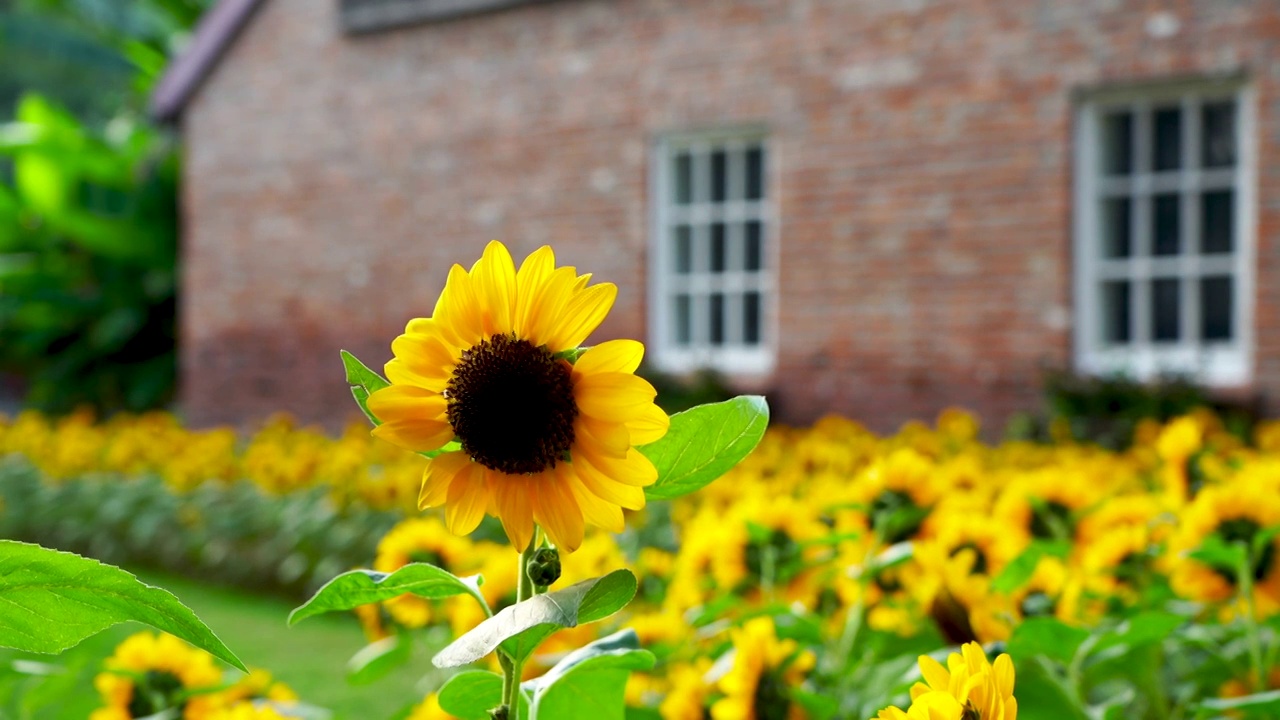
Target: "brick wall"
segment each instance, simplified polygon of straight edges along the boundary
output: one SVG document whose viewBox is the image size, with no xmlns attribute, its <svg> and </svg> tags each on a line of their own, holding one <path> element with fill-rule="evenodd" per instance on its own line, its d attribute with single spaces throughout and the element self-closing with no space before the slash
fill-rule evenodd
<svg viewBox="0 0 1280 720">
<path fill-rule="evenodd" d="M 308 420 L 345 418 L 351 409 L 337 356 L 340 346 L 380 364 L 407 318 L 428 313 L 452 261 L 470 262 L 490 238 L 504 239 L 518 256 L 550 242 L 562 258 L 620 286 L 619 303 L 597 337 L 645 336 L 648 150 L 663 132 L 752 123 L 769 128 L 772 192 L 778 203 L 780 349 L 776 374 L 752 383 L 770 389 L 783 418 L 802 422 L 834 409 L 884 429 L 955 403 L 972 407 L 997 424 L 1012 411 L 1037 405 L 1040 368 L 1071 362 L 1071 121 L 1073 90 L 1119 82 L 1244 71 L 1257 91 L 1259 171 L 1256 389 L 1273 396 L 1280 388 L 1280 70 L 1280 6 L 1268 0 L 1173 2 L 974 0 L 572 0 L 359 36 L 341 34 L 336 0 L 268 0 L 186 110 L 182 400 L 192 422 L 239 421 L 284 408 Z M 1169 37 L 1148 31 L 1158 10 L 1178 20 Z"/>
</svg>

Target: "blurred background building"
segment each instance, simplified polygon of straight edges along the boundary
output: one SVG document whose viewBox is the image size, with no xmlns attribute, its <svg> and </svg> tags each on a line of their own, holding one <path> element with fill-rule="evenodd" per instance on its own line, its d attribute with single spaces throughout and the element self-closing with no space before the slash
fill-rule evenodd
<svg viewBox="0 0 1280 720">
<path fill-rule="evenodd" d="M 784 417 L 798 421 L 836 410 L 884 427 L 958 403 L 996 420 L 1035 403 L 1045 367 L 1127 372 L 1138 378 L 1181 372 L 1217 389 L 1273 395 L 1280 389 L 1275 232 L 1280 216 L 1280 6 L 1270 2 L 1133 3 L 1111 2 L 748 1 L 222 0 L 153 98 L 156 115 L 180 123 L 186 147 L 183 207 L 182 401 L 192 418 L 207 423 L 286 408 L 312 418 L 346 410 L 349 399 L 335 376 L 340 345 L 376 362 L 409 317 L 427 314 L 451 262 L 469 262 L 489 238 L 501 238 L 519 254 L 552 243 L 562 258 L 620 285 L 619 303 L 600 335 L 646 337 L 653 367 L 675 372 L 714 367 L 736 384 L 767 389 Z"/>
</svg>

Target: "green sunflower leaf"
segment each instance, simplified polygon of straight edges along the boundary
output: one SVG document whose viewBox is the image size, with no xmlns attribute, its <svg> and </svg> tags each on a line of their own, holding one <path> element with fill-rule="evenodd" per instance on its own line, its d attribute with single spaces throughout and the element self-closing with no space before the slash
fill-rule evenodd
<svg viewBox="0 0 1280 720">
<path fill-rule="evenodd" d="M 625 687 L 631 671 L 651 669 L 655 663 L 655 655 L 639 648 L 638 638 L 633 630 L 627 629 L 592 643 L 569 654 L 543 676 L 522 684 L 521 689 L 531 697 L 531 716 L 533 720 L 626 720 Z"/>
<path fill-rule="evenodd" d="M 480 575 L 460 578 L 438 567 L 425 563 L 410 563 L 389 574 L 363 569 L 350 571 L 339 575 L 319 589 L 314 596 L 290 614 L 288 621 L 290 626 L 306 618 L 329 612 L 351 610 L 359 606 L 383 601 L 407 594 L 429 599 L 436 599 L 465 594 L 472 596 L 487 611 L 489 607 L 477 588 L 484 582 Z"/>
<path fill-rule="evenodd" d="M 726 473 L 753 451 L 763 437 L 769 421 L 769 407 L 763 396 L 739 396 L 728 401 L 702 405 L 671 416 L 670 429 L 659 441 L 637 448 L 654 464 L 658 472 L 658 480 L 644 490 L 649 500 L 670 500 L 699 490 Z"/>
<path fill-rule="evenodd" d="M 126 621 L 136 621 L 176 636 L 242 670 L 246 667 L 194 613 L 169 592 L 143 583 L 124 570 L 70 553 L 51 550 L 36 545 L 0 539 L 0 626 L 0 647 L 55 655 L 112 626 Z"/>
<path fill-rule="evenodd" d="M 478 660 L 502 646 L 504 654 L 518 662 L 529 656 L 546 637 L 558 630 L 601 620 L 619 611 L 634 597 L 637 587 L 636 577 L 628 570 L 620 569 L 601 577 L 581 582 L 560 590 L 536 596 L 502 610 L 450 644 L 433 658 L 433 663 L 439 668 L 458 667 Z"/>
<path fill-rule="evenodd" d="M 489 720 L 491 716 L 488 711 L 502 704 L 503 677 L 493 672 L 476 670 L 460 672 L 448 680 L 438 693 L 437 698 L 442 710 L 462 720 Z"/>
</svg>

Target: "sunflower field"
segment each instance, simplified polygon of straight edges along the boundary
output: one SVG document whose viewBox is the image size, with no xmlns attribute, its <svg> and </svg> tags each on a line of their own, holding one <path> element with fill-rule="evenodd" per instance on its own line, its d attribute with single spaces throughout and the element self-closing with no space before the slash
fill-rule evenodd
<svg viewBox="0 0 1280 720">
<path fill-rule="evenodd" d="M 1016 705 L 967 718 L 1157 718 L 1276 717 L 1280 712 L 1280 562 L 1280 424 L 1264 423 L 1247 442 L 1231 434 L 1208 412 L 1140 427 L 1133 447 L 1118 453 L 1072 442 L 984 444 L 976 417 L 957 410 L 883 438 L 844 418 L 828 417 L 808 428 L 771 427 L 753 454 L 703 491 L 629 513 L 624 532 L 588 531 L 577 551 L 561 555 L 556 589 L 624 567 L 635 573 L 637 599 L 621 614 L 551 634 L 522 670 L 527 685 L 576 648 L 633 632 L 646 655 L 620 653 L 628 718 L 739 719 L 949 717 L 918 702 L 907 715 L 914 683 L 946 686 L 948 674 L 970 667 L 972 649 L 954 656 L 949 670 L 937 664 L 954 647 L 975 641 L 1013 658 L 1002 687 L 1016 690 Z M 277 417 L 246 439 L 227 429 L 192 431 L 169 415 L 119 416 L 101 424 L 84 415 L 54 420 L 26 412 L 0 424 L 0 524 L 6 536 L 109 557 L 124 564 L 165 565 L 194 575 L 306 596 L 329 577 L 357 565 L 388 574 L 412 562 L 429 561 L 460 577 L 485 576 L 478 590 L 493 609 L 515 602 L 514 553 L 491 518 L 469 537 L 449 533 L 443 515 L 416 512 L 416 498 L 426 460 L 371 438 L 359 425 L 336 438 Z M 143 632 L 100 660 L 98 720 L 148 717 L 177 706 L 187 718 L 291 717 L 289 707 L 314 709 L 262 671 L 244 677 L 168 636 Z M 464 593 L 438 600 L 407 594 L 356 610 L 370 647 L 351 647 L 368 678 L 390 671 L 416 644 L 439 648 L 484 621 L 482 606 Z M 457 673 L 426 672 L 425 697 L 405 698 L 404 718 L 489 718 L 483 696 L 497 663 Z M 234 711 L 237 698 L 270 698 L 274 703 Z M 247 547 L 262 547 L 257 563 L 243 558 Z M 7 683 L 22 675 L 20 662 L 8 668 Z M 255 511 L 234 523 L 227 515 Z"/>
</svg>

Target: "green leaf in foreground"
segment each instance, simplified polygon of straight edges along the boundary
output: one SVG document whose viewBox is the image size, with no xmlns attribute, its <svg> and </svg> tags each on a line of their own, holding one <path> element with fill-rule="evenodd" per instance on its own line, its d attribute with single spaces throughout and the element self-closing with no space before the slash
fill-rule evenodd
<svg viewBox="0 0 1280 720">
<path fill-rule="evenodd" d="M 638 448 L 654 465 L 658 472 L 658 480 L 644 490 L 648 499 L 669 500 L 698 490 L 720 477 L 752 452 L 763 437 L 769 421 L 768 405 L 763 396 L 740 396 L 724 402 L 702 405 L 671 416 L 670 430 L 659 441 Z"/>
<path fill-rule="evenodd" d="M 462 672 L 450 678 L 439 691 L 437 697 L 442 710 L 462 720 L 490 720 L 489 711 L 503 703 L 502 693 L 503 677 L 490 671 L 471 670 Z"/>
<path fill-rule="evenodd" d="M 651 669 L 655 663 L 654 654 L 638 648 L 638 638 L 633 630 L 627 629 L 592 643 L 569 654 L 542 677 L 523 684 L 521 689 L 532 694 L 532 716 L 537 719 L 574 720 L 626 720 L 625 688 L 631 671 Z"/>
<path fill-rule="evenodd" d="M 46 549 L 36 545 L 0 539 L 0 642 L 0 646 L 31 652 L 51 654 L 58 653 L 111 626 L 128 621 L 140 622 L 178 637 L 243 671 L 245 666 L 194 613 L 169 592 L 145 584 L 124 570 L 73 554 Z"/>
<path fill-rule="evenodd" d="M 389 574 L 368 570 L 355 570 L 339 575 L 318 590 L 314 596 L 290 614 L 288 621 L 291 626 L 305 618 L 329 612 L 351 610 L 358 606 L 385 601 L 408 593 L 433 600 L 467 593 L 477 600 L 487 612 L 489 607 L 477 589 L 484 582 L 481 576 L 459 578 L 442 569 L 426 563 L 411 563 Z"/>
<path fill-rule="evenodd" d="M 502 610 L 450 644 L 433 658 L 433 663 L 440 668 L 456 667 L 479 660 L 502 645 L 509 656 L 517 656 L 512 647 L 519 647 L 518 658 L 522 659 L 532 653 L 538 643 L 557 629 L 569 628 L 603 619 L 617 612 L 634 597 L 638 585 L 635 576 L 628 570 L 620 569 L 600 578 L 584 581 L 558 591 L 536 596 Z M 517 639 L 523 633 L 529 633 L 531 638 Z"/>
</svg>

